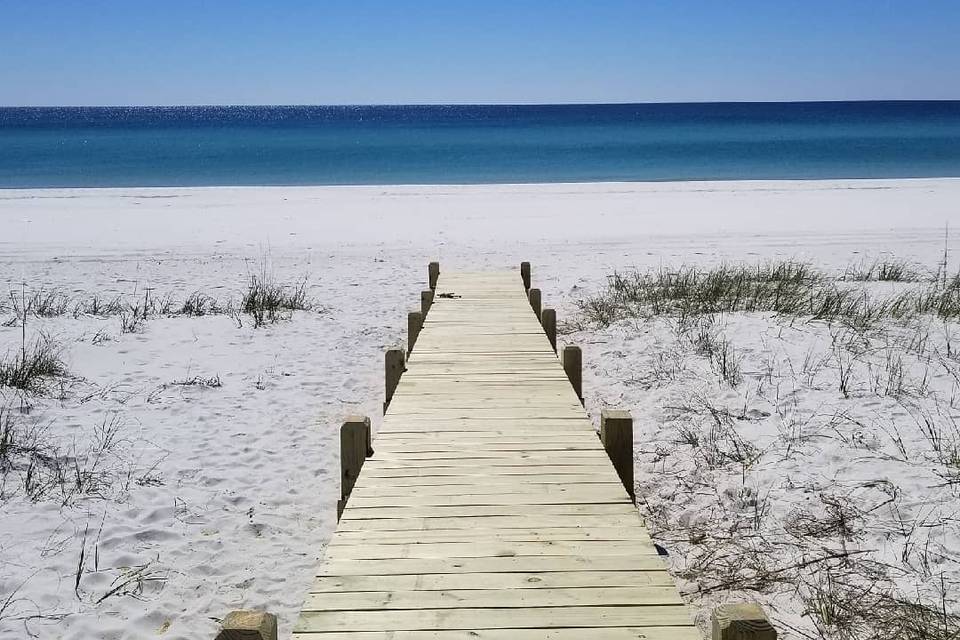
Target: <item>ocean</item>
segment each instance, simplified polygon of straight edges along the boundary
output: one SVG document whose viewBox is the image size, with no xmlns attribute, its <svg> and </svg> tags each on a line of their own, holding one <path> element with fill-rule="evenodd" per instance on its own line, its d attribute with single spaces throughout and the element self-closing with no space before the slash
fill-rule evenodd
<svg viewBox="0 0 960 640">
<path fill-rule="evenodd" d="M 711 103 L 577 105 L 86 107 L 0 108 L 0 188 L 252 185 L 423 184 L 768 179 L 886 178 L 960 176 L 960 101 L 889 102 Z"/>
</svg>

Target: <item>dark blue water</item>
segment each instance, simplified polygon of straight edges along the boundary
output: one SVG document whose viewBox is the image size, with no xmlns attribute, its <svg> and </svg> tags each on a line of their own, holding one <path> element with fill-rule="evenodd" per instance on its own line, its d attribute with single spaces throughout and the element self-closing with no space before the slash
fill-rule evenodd
<svg viewBox="0 0 960 640">
<path fill-rule="evenodd" d="M 472 183 L 726 179 L 799 179 L 960 176 L 960 101 L 931 102 L 742 103 L 506 106 L 133 107 L 123 108 L 0 108 L 0 187 Z"/>
</svg>

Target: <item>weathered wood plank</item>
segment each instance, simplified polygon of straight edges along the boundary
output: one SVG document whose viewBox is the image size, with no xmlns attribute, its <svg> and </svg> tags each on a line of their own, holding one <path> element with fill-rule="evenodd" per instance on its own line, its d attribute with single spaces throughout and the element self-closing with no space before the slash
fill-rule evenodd
<svg viewBox="0 0 960 640">
<path fill-rule="evenodd" d="M 371 519 L 341 520 L 338 526 L 338 531 L 353 530 L 381 530 L 406 531 L 450 529 L 460 529 L 471 530 L 479 528 L 515 528 L 522 529 L 544 527 L 568 527 L 580 525 L 587 527 L 638 527 L 642 522 L 637 514 L 621 515 L 585 515 L 541 514 L 536 516 L 528 515 L 503 515 L 469 518 L 455 516 L 447 517 L 430 517 L 410 518 L 402 517 Z"/>
<path fill-rule="evenodd" d="M 389 560 L 401 558 L 429 559 L 436 558 L 472 558 L 526 556 L 558 556 L 577 555 L 598 557 L 637 554 L 657 555 L 656 549 L 651 544 L 642 544 L 632 541 L 538 541 L 516 542 L 511 541 L 435 542 L 422 542 L 407 544 L 389 544 L 381 545 L 369 543 L 354 545 L 333 545 L 328 547 L 326 558 L 332 561 L 356 559 L 378 559 Z"/>
<path fill-rule="evenodd" d="M 570 555 L 560 556 L 527 556 L 464 558 L 430 558 L 426 559 L 408 558 L 392 559 L 388 562 L 377 559 L 325 560 L 319 569 L 319 575 L 335 576 L 344 575 L 388 575 L 411 574 L 512 572 L 573 571 L 615 571 L 619 570 L 650 571 L 664 570 L 665 566 L 661 557 L 654 554 L 636 553 L 629 555 L 595 557 Z"/>
<path fill-rule="evenodd" d="M 672 605 L 683 604 L 674 586 L 657 586 L 543 589 L 510 590 L 474 589 L 457 590 L 318 593 L 307 597 L 303 611 L 323 611 L 409 609 L 482 608 L 510 609 L 536 607 L 658 605 Z"/>
<path fill-rule="evenodd" d="M 696 627 L 686 625 L 670 627 L 658 626 L 640 627 L 586 627 L 559 629 L 482 629 L 431 631 L 427 630 L 407 631 L 342 632 L 325 633 L 320 634 L 307 631 L 294 632 L 291 640 L 583 640 L 587 638 L 609 640 L 703 640 Z"/>
<path fill-rule="evenodd" d="M 645 544 L 651 541 L 645 533 L 635 527 L 588 527 L 570 526 L 566 527 L 544 527 L 536 529 L 507 529 L 485 528 L 404 531 L 342 530 L 332 539 L 328 547 L 366 543 L 375 544 L 408 544 L 438 542 L 464 542 L 487 541 L 521 542 L 534 541 L 581 541 L 592 540 L 615 541 L 632 541 Z"/>
<path fill-rule="evenodd" d="M 647 605 L 643 606 L 592 606 L 536 607 L 502 610 L 480 609 L 432 609 L 367 611 L 303 612 L 297 630 L 309 629 L 317 631 L 469 630 L 480 628 L 530 628 L 534 629 L 555 628 L 687 625 L 692 624 L 687 608 L 680 605 Z"/>
<path fill-rule="evenodd" d="M 623 570 L 619 571 L 576 571 L 526 572 L 423 574 L 324 576 L 317 577 L 310 589 L 311 593 L 377 591 L 423 591 L 469 589 L 514 590 L 557 588 L 600 588 L 674 585 L 666 570 L 638 571 Z"/>
</svg>

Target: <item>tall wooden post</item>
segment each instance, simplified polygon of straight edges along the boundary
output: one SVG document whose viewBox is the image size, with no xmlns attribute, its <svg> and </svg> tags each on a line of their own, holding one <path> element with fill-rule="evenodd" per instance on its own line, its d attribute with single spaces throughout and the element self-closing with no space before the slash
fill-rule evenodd
<svg viewBox="0 0 960 640">
<path fill-rule="evenodd" d="M 724 604 L 715 608 L 711 615 L 712 625 L 712 640 L 776 640 L 777 632 L 770 623 L 762 608 L 754 602 Z"/>
<path fill-rule="evenodd" d="M 531 285 L 531 270 L 530 263 L 525 261 L 526 262 L 521 262 L 520 269 L 521 276 L 522 280 L 525 290 L 529 290 Z"/>
<path fill-rule="evenodd" d="M 433 303 L 435 291 L 431 289 L 421 291 L 421 313 L 424 320 L 425 320 L 430 309 Z"/>
<path fill-rule="evenodd" d="M 538 320 L 541 318 L 541 291 L 537 288 L 531 288 L 528 292 L 528 296 L 529 302 Z"/>
<path fill-rule="evenodd" d="M 430 262 L 428 266 L 428 281 L 430 289 L 434 289 L 436 288 L 440 271 L 440 267 L 439 262 Z"/>
<path fill-rule="evenodd" d="M 340 432 L 341 498 L 338 503 L 338 521 L 344 510 L 366 458 L 372 454 L 370 420 L 367 416 L 349 416 L 342 425 Z"/>
<path fill-rule="evenodd" d="M 615 469 L 630 497 L 634 500 L 633 420 L 629 411 L 604 408 L 601 412 L 600 439 Z"/>
<path fill-rule="evenodd" d="M 385 414 L 401 376 L 405 369 L 405 351 L 401 348 L 392 348 L 385 351 L 385 393 L 384 412 Z"/>
<path fill-rule="evenodd" d="M 412 352 L 413 348 L 423 324 L 423 314 L 419 311 L 408 312 L 408 344 L 407 351 L 408 355 Z"/>
<path fill-rule="evenodd" d="M 261 611 L 243 610 L 238 610 L 228 613 L 221 623 L 221 629 L 215 640 L 277 640 L 278 634 L 277 618 L 273 614 Z"/>
<path fill-rule="evenodd" d="M 584 404 L 582 389 L 582 356 L 580 348 L 574 345 L 565 345 L 561 353 L 561 360 L 563 368 L 576 394 L 582 405 Z"/>
<path fill-rule="evenodd" d="M 541 313 L 541 324 L 555 353 L 557 352 L 556 339 L 556 313 L 554 309 L 550 308 L 544 308 Z"/>
</svg>

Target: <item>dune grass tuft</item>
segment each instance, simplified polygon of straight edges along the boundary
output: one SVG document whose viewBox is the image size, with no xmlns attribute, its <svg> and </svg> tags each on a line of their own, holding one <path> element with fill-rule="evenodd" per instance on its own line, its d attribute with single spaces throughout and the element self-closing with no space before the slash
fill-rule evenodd
<svg viewBox="0 0 960 640">
<path fill-rule="evenodd" d="M 241 301 L 241 310 L 253 318 L 255 328 L 274 323 L 281 319 L 289 318 L 292 311 L 299 310 L 310 310 L 314 306 L 307 294 L 307 282 L 305 278 L 293 286 L 285 286 L 277 283 L 271 273 L 263 269 L 260 274 L 251 275 L 248 287 Z"/>
<path fill-rule="evenodd" d="M 61 348 L 48 337 L 40 337 L 31 345 L 24 344 L 16 353 L 0 360 L 0 385 L 31 392 L 42 392 L 51 378 L 60 377 L 67 375 L 67 368 L 61 357 Z"/>
<path fill-rule="evenodd" d="M 606 326 L 621 319 L 665 315 L 685 317 L 717 313 L 746 312 L 772 312 L 782 315 L 840 322 L 857 329 L 867 329 L 892 319 L 903 320 L 923 315 L 933 315 L 943 319 L 960 318 L 960 276 L 927 282 L 922 286 L 879 298 L 860 288 L 831 279 L 804 263 L 785 261 L 752 266 L 740 265 L 722 265 L 712 268 L 682 267 L 676 270 L 661 269 L 647 272 L 615 273 L 608 277 L 607 287 L 595 295 L 578 301 L 582 318 L 593 325 Z M 894 281 L 907 280 L 906 266 L 899 263 L 884 263 L 872 271 L 872 278 Z"/>
</svg>

